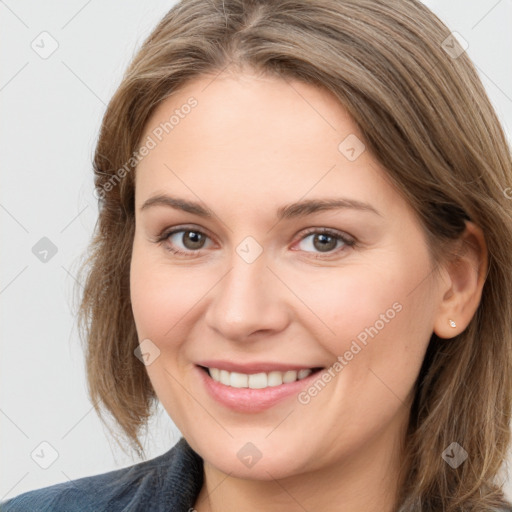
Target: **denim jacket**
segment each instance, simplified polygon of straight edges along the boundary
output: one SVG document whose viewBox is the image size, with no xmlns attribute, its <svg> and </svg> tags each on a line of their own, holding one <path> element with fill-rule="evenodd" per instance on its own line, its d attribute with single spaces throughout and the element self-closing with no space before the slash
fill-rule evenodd
<svg viewBox="0 0 512 512">
<path fill-rule="evenodd" d="M 6 501 L 0 503 L 0 512 L 165 512 L 193 512 L 194 504 L 203 484 L 203 460 L 188 444 L 183 436 L 169 451 L 155 458 L 121 469 L 93 476 L 86 477 L 26 492 Z"/>
</svg>

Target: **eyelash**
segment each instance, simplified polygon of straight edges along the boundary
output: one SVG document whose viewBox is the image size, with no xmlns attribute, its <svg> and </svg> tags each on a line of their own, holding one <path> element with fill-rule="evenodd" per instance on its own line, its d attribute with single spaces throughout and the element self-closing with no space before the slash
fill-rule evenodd
<svg viewBox="0 0 512 512">
<path fill-rule="evenodd" d="M 311 228 L 305 232 L 298 242 L 300 242 L 312 234 L 324 234 L 332 236 L 339 241 L 343 242 L 344 246 L 325 253 L 310 253 L 309 251 L 305 251 L 306 253 L 311 254 L 312 257 L 318 259 L 326 259 L 335 254 L 346 251 L 349 248 L 354 248 L 358 246 L 357 242 L 354 238 L 336 230 L 328 228 Z M 176 249 L 164 243 L 172 235 L 177 233 L 189 231 L 203 235 L 209 239 L 208 235 L 202 231 L 192 227 L 183 226 L 167 231 L 165 230 L 153 241 L 159 245 L 164 244 L 164 248 L 171 253 L 182 256 L 192 258 L 199 256 L 201 249 L 184 251 L 179 249 Z"/>
</svg>

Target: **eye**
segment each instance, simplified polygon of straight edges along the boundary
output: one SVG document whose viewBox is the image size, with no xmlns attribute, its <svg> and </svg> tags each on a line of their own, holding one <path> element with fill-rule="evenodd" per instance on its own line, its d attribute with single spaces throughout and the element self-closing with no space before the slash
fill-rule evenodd
<svg viewBox="0 0 512 512">
<path fill-rule="evenodd" d="M 348 248 L 356 246 L 356 240 L 352 237 L 336 230 L 325 228 L 312 228 L 298 241 L 299 250 L 306 252 L 314 252 L 313 257 L 317 258 L 328 257 L 334 254 L 344 251 Z M 180 227 L 162 233 L 154 241 L 159 244 L 164 244 L 166 250 L 172 253 L 189 257 L 195 257 L 200 255 L 201 249 L 204 249 L 207 241 L 211 241 L 210 237 L 201 230 L 190 227 Z"/>
<path fill-rule="evenodd" d="M 328 255 L 342 251 L 347 247 L 353 247 L 356 243 L 355 239 L 335 230 L 325 228 L 319 229 L 315 228 L 315 229 L 308 231 L 299 242 L 299 249 L 306 252 L 313 252 L 317 251 Z M 323 256 L 314 256 L 318 258 Z"/>
<path fill-rule="evenodd" d="M 205 233 L 197 229 L 189 228 L 180 228 L 165 232 L 155 241 L 159 243 L 169 242 L 164 245 L 166 249 L 175 254 L 180 254 L 188 256 L 196 256 L 196 252 L 204 248 L 206 242 L 209 238 Z"/>
</svg>

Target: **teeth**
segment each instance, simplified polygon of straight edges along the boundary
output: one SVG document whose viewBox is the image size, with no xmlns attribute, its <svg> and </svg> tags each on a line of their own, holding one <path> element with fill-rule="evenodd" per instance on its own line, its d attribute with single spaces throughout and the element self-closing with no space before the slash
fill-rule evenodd
<svg viewBox="0 0 512 512">
<path fill-rule="evenodd" d="M 288 371 L 284 373 L 283 378 L 283 383 L 285 383 L 294 382 L 296 379 L 297 381 L 297 372 L 295 371 Z"/>
<path fill-rule="evenodd" d="M 228 385 L 230 385 L 230 372 L 224 370 L 220 370 L 220 377 L 219 381 L 223 384 Z"/>
<path fill-rule="evenodd" d="M 272 371 L 267 373 L 247 374 L 226 371 L 215 368 L 207 368 L 212 379 L 225 385 L 237 388 L 241 388 L 262 389 L 268 387 L 278 386 L 284 383 L 290 383 L 295 381 L 304 379 L 312 373 L 312 369 L 302 369 L 297 372 L 292 370 L 284 372 L 276 371 Z"/>
<path fill-rule="evenodd" d="M 298 371 L 298 380 L 300 380 L 308 376 L 312 373 L 312 370 L 308 369 L 303 369 Z"/>
<path fill-rule="evenodd" d="M 252 374 L 248 376 L 248 387 L 252 389 L 261 389 L 267 387 L 267 377 L 266 373 L 259 373 L 257 374 Z M 240 375 L 242 374 L 237 374 Z"/>
<path fill-rule="evenodd" d="M 278 371 L 272 371 L 267 374 L 267 386 L 271 387 L 281 385 L 283 382 L 283 376 L 282 372 Z"/>
<path fill-rule="evenodd" d="M 233 372 L 231 373 L 230 374 L 229 381 L 229 385 L 233 387 L 241 388 L 244 387 L 248 387 L 248 383 L 249 379 L 248 375 Z"/>
</svg>

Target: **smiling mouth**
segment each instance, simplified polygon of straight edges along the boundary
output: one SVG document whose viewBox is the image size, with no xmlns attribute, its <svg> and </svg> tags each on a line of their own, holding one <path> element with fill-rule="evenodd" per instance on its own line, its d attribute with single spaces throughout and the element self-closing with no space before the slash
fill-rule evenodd
<svg viewBox="0 0 512 512">
<path fill-rule="evenodd" d="M 263 389 L 265 388 L 274 387 L 304 379 L 305 378 L 324 369 L 320 367 L 314 368 L 306 368 L 298 370 L 262 372 L 252 374 L 248 374 L 223 370 L 216 368 L 210 368 L 198 365 L 202 370 L 207 373 L 211 379 L 229 387 L 238 388 Z"/>
</svg>

